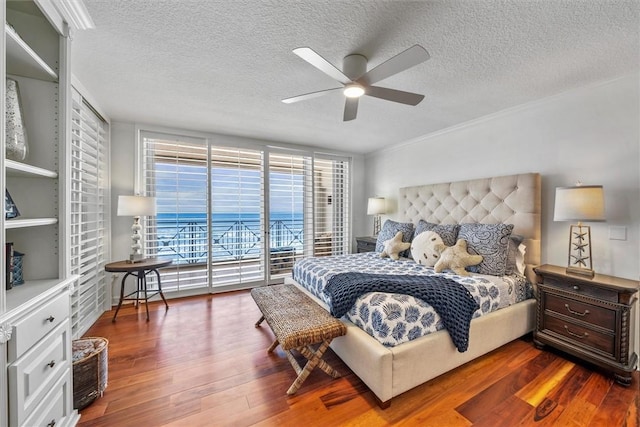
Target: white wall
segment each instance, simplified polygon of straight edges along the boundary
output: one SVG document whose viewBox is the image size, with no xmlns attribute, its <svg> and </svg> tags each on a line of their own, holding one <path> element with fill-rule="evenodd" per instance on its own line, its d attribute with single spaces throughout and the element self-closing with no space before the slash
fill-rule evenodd
<svg viewBox="0 0 640 427">
<path fill-rule="evenodd" d="M 542 177 L 542 262 L 563 266 L 567 261 L 569 223 L 552 221 L 555 187 L 573 185 L 579 180 L 586 184 L 604 185 L 607 221 L 603 223 L 591 223 L 594 269 L 598 272 L 637 280 L 640 276 L 640 97 L 638 74 L 569 92 L 480 119 L 431 136 L 367 155 L 365 159 L 367 194 L 385 196 L 395 202 L 399 187 L 538 171 Z M 610 226 L 626 226 L 627 241 L 609 240 Z"/>
</svg>

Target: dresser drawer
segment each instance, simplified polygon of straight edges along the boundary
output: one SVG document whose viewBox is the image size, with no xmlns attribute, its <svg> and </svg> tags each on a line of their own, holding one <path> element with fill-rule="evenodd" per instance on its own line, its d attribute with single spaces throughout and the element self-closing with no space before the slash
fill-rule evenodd
<svg viewBox="0 0 640 427">
<path fill-rule="evenodd" d="M 65 374 L 55 383 L 50 391 L 42 400 L 25 422 L 14 424 L 13 417 L 11 421 L 11 427 L 23 426 L 36 427 L 65 427 L 74 424 L 68 408 L 72 408 L 72 402 L 71 377 L 70 370 L 67 370 Z"/>
<path fill-rule="evenodd" d="M 9 387 L 12 392 L 9 398 L 9 406 L 12 419 L 15 416 L 18 425 L 22 425 L 22 421 L 30 414 L 32 414 L 41 401 L 44 395 L 50 390 L 52 385 L 69 370 L 71 363 L 69 352 L 70 342 L 68 320 L 64 320 L 55 330 L 8 367 L 9 381 Z"/>
<path fill-rule="evenodd" d="M 564 291 L 573 293 L 574 294 L 617 303 L 618 301 L 618 292 L 614 290 L 591 285 L 582 281 L 572 281 L 571 279 L 559 280 L 553 277 L 545 277 L 543 285 L 551 286 Z"/>
<path fill-rule="evenodd" d="M 614 332 L 616 323 L 616 311 L 609 309 L 556 295 L 544 292 L 544 305 L 545 309 L 604 328 Z"/>
<path fill-rule="evenodd" d="M 595 349 L 611 357 L 615 357 L 615 335 L 604 333 L 563 320 L 547 314 L 544 317 L 544 329 L 559 335 L 564 339 L 589 350 Z"/>
<path fill-rule="evenodd" d="M 12 337 L 7 343 L 8 351 L 8 359 L 9 363 L 13 362 L 19 358 L 42 338 L 53 330 L 65 320 L 69 315 L 69 297 L 67 293 L 63 293 L 44 305 L 38 308 L 31 314 L 17 322 L 14 327 Z"/>
</svg>

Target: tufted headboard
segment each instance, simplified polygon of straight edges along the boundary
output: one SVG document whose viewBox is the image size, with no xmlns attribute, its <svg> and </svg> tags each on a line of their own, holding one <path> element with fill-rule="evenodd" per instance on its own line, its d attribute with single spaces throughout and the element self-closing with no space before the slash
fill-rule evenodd
<svg viewBox="0 0 640 427">
<path fill-rule="evenodd" d="M 513 233 L 525 236 L 526 253 L 525 260 L 527 265 L 526 276 L 535 284 L 535 274 L 531 268 L 541 263 L 540 249 L 541 227 L 541 181 L 538 173 L 523 174 L 445 183 L 400 188 L 398 204 L 400 221 L 417 223 L 421 219 L 434 223 L 449 224 L 472 223 L 499 223 L 514 224 Z"/>
</svg>

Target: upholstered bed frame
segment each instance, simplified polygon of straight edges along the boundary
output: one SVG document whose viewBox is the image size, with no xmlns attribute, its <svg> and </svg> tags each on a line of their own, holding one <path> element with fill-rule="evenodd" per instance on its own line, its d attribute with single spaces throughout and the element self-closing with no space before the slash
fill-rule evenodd
<svg viewBox="0 0 640 427">
<path fill-rule="evenodd" d="M 372 391 L 382 407 L 387 407 L 392 398 L 429 380 L 493 350 L 533 330 L 535 301 L 531 299 L 475 319 L 471 323 L 469 349 L 461 354 L 456 350 L 447 332 L 443 330 L 394 347 L 385 347 L 351 322 L 343 320 L 347 325 L 348 331 L 346 335 L 333 340 L 331 348 Z M 420 218 L 435 223 L 503 223 L 514 224 L 513 233 L 525 236 L 527 273 L 530 280 L 535 283 L 532 267 L 540 263 L 540 198 L 541 190 L 539 174 L 521 174 L 499 177 L 401 188 L 398 201 L 399 215 L 396 220 L 416 223 Z M 326 306 L 303 288 L 298 286 L 321 305 Z"/>
</svg>

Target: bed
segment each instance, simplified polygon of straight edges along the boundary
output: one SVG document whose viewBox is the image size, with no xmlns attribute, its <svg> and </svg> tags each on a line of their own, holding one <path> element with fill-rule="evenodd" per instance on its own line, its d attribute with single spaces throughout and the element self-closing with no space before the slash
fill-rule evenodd
<svg viewBox="0 0 640 427">
<path fill-rule="evenodd" d="M 515 303 L 511 303 L 500 309 L 472 319 L 468 333 L 468 345 L 462 352 L 454 344 L 447 330 L 438 330 L 427 335 L 392 345 L 383 343 L 343 316 L 343 320 L 347 326 L 347 334 L 332 341 L 331 348 L 369 388 L 377 398 L 381 407 L 387 407 L 393 398 L 411 389 L 528 333 L 533 330 L 535 321 L 535 300 L 531 298 L 521 298 Z M 513 224 L 513 233 L 522 236 L 525 247 L 523 273 L 531 283 L 536 283 L 532 267 L 540 263 L 540 177 L 537 173 L 524 174 L 409 187 L 399 189 L 397 222 L 418 224 L 421 220 L 437 224 Z M 303 285 L 292 278 L 287 280 L 295 285 L 327 310 L 332 309 L 324 298 L 307 284 Z M 353 254 L 362 257 L 376 254 Z"/>
</svg>

